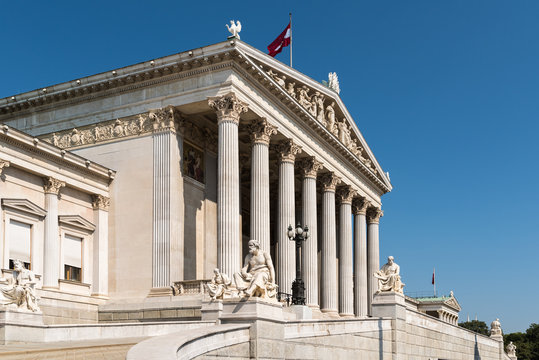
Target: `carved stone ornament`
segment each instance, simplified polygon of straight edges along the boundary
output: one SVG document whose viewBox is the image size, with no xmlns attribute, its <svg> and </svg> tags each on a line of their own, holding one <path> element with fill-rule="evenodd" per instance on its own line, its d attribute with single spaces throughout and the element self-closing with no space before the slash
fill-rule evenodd
<svg viewBox="0 0 539 360">
<path fill-rule="evenodd" d="M 279 143 L 275 145 L 274 149 L 279 153 L 281 162 L 294 162 L 297 154 L 303 152 L 300 146 L 294 143 L 293 139 L 289 139 Z"/>
<path fill-rule="evenodd" d="M 502 334 L 501 324 L 498 318 L 492 322 L 491 325 L 490 336 L 501 336 Z"/>
<path fill-rule="evenodd" d="M 371 203 L 365 199 L 359 199 L 355 198 L 352 204 L 352 210 L 354 215 L 366 215 L 367 211 L 367 210 L 371 205 Z"/>
<path fill-rule="evenodd" d="M 225 25 L 230 33 L 232 34 L 231 38 L 233 37 L 239 39 L 240 39 L 240 37 L 239 33 L 240 33 L 242 28 L 241 24 L 239 20 L 235 22 L 233 21 L 235 20 L 232 20 L 230 21 L 231 25 L 225 24 Z"/>
<path fill-rule="evenodd" d="M 0 287 L 0 303 L 4 305 L 13 306 L 19 310 L 35 312 L 40 311 L 40 310 L 37 304 L 37 298 L 35 292 L 35 288 L 36 280 L 35 275 L 32 271 L 25 268 L 24 263 L 20 260 L 14 260 L 14 266 L 13 277 L 9 281 L 8 285 L 4 285 Z"/>
<path fill-rule="evenodd" d="M 378 208 L 374 207 L 372 207 L 368 209 L 367 214 L 367 220 L 369 224 L 379 224 L 380 219 L 383 215 L 384 214 L 382 210 Z"/>
<path fill-rule="evenodd" d="M 336 188 L 337 185 L 341 183 L 341 179 L 337 175 L 332 172 L 327 172 L 329 173 L 325 173 L 320 176 L 320 182 L 322 185 L 324 193 L 325 192 L 330 191 L 335 192 Z"/>
<path fill-rule="evenodd" d="M 277 127 L 269 124 L 265 118 L 260 119 L 256 120 L 248 126 L 248 129 L 251 134 L 251 138 L 254 144 L 259 143 L 269 145 L 270 140 L 271 136 L 277 134 Z"/>
<path fill-rule="evenodd" d="M 380 270 L 373 274 L 374 277 L 378 279 L 378 292 L 392 292 L 403 293 L 403 287 L 406 285 L 401 281 L 400 272 L 400 266 L 394 262 L 394 256 L 388 256 L 388 262 L 382 266 Z"/>
<path fill-rule="evenodd" d="M 60 188 L 66 186 L 65 182 L 59 180 L 51 177 L 46 177 L 44 178 L 43 179 L 44 185 L 44 189 L 45 193 L 56 194 L 56 196 L 59 192 Z"/>
<path fill-rule="evenodd" d="M 511 340 L 508 345 L 506 347 L 507 354 L 509 357 L 514 358 L 516 357 L 516 344 L 515 346 Z"/>
<path fill-rule="evenodd" d="M 3 169 L 8 167 L 10 166 L 10 162 L 5 160 L 1 160 L 0 158 L 0 175 L 2 175 Z"/>
<path fill-rule="evenodd" d="M 357 191 L 353 189 L 352 188 L 352 187 L 348 185 L 338 188 L 337 190 L 337 194 L 341 203 L 344 204 L 352 204 L 353 197 L 357 195 Z"/>
<path fill-rule="evenodd" d="M 172 106 L 168 106 L 160 109 L 154 109 L 149 111 L 148 117 L 152 123 L 153 130 L 156 131 L 163 130 L 167 130 L 176 131 L 180 127 L 180 123 L 183 122 L 183 118 L 178 110 Z"/>
<path fill-rule="evenodd" d="M 231 92 L 223 96 L 213 97 L 208 98 L 208 102 L 209 106 L 215 110 L 217 114 L 218 122 L 227 121 L 231 121 L 239 125 L 240 115 L 248 111 L 248 105 L 238 99 L 234 93 Z"/>
<path fill-rule="evenodd" d="M 318 172 L 323 168 L 323 164 L 315 159 L 314 157 L 310 157 L 308 158 L 304 158 L 298 161 L 297 164 L 298 168 L 302 171 L 303 176 L 306 178 L 311 178 L 316 179 Z"/>
<path fill-rule="evenodd" d="M 108 211 L 110 204 L 110 198 L 102 195 L 93 195 L 92 198 L 92 205 L 93 209 L 99 209 Z"/>
<path fill-rule="evenodd" d="M 92 144 L 130 136 L 135 136 L 152 131 L 153 127 L 148 114 L 141 114 L 136 116 L 102 122 L 98 124 L 84 127 L 79 129 L 72 129 L 47 135 L 41 138 L 45 141 L 63 149 L 81 146 L 88 144 Z"/>
</svg>

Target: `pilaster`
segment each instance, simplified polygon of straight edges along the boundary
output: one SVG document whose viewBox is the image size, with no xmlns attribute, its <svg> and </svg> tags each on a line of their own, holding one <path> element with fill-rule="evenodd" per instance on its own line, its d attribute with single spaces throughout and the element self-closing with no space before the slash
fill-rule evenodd
<svg viewBox="0 0 539 360">
<path fill-rule="evenodd" d="M 93 236 L 93 268 L 92 291 L 92 296 L 108 297 L 108 217 L 109 213 L 110 199 L 102 195 L 93 195 L 92 200 L 92 204 L 94 216 L 94 223 L 96 227 Z"/>
<path fill-rule="evenodd" d="M 59 180 L 52 177 L 43 177 L 45 198 L 45 209 L 47 213 L 44 224 L 44 247 L 43 270 L 43 288 L 58 288 L 58 282 L 60 275 L 60 247 L 59 236 L 58 213 L 58 196 L 61 188 L 65 186 L 65 182 Z"/>
</svg>

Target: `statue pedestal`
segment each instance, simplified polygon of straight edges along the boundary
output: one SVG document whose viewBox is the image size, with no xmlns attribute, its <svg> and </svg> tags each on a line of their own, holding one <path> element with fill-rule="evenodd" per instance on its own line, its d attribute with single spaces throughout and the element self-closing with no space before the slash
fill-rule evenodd
<svg viewBox="0 0 539 360">
<path fill-rule="evenodd" d="M 238 323 L 253 322 L 257 320 L 265 320 L 279 322 L 283 322 L 284 320 L 282 305 L 277 302 L 255 297 L 249 298 L 234 298 L 221 300 L 207 301 L 203 301 L 201 310 L 202 316 L 202 320 L 215 320 L 221 323 Z"/>
<path fill-rule="evenodd" d="M 403 294 L 394 292 L 380 292 L 375 294 L 373 299 L 372 306 L 372 317 L 389 317 L 394 318 L 405 319 L 406 317 L 405 299 Z"/>
<path fill-rule="evenodd" d="M 292 320 L 309 320 L 313 318 L 313 313 L 312 309 L 308 306 L 302 305 L 293 305 L 289 307 L 283 310 L 283 311 L 288 314 L 287 319 Z"/>
<path fill-rule="evenodd" d="M 0 344 L 4 344 L 23 341 L 26 342 L 43 342 L 43 315 L 41 311 L 35 312 L 24 310 L 20 310 L 15 307 L 9 306 L 0 306 Z"/>
<path fill-rule="evenodd" d="M 8 306 L 2 306 L 0 309 L 0 328 L 7 324 L 12 325 L 44 325 L 43 320 L 43 315 L 41 311 L 34 312 L 25 310 L 20 310 L 14 307 Z"/>
</svg>

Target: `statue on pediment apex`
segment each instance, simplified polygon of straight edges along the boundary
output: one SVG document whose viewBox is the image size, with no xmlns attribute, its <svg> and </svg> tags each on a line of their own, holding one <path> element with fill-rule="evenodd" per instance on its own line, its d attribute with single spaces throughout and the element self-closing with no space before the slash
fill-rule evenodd
<svg viewBox="0 0 539 360">
<path fill-rule="evenodd" d="M 232 20 L 230 21 L 231 25 L 225 24 L 228 30 L 232 35 L 231 37 L 236 37 L 234 38 L 240 39 L 240 37 L 239 33 L 240 33 L 242 28 L 241 24 L 239 20 L 235 23 L 234 20 Z"/>
</svg>

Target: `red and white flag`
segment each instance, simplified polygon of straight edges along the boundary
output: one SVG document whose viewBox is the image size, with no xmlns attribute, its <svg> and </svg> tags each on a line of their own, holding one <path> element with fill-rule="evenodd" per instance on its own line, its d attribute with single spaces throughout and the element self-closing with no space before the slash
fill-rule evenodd
<svg viewBox="0 0 539 360">
<path fill-rule="evenodd" d="M 291 23 L 289 23 L 282 33 L 267 47 L 268 51 L 268 54 L 273 57 L 274 57 L 279 53 L 281 52 L 283 47 L 289 46 L 291 42 Z"/>
<path fill-rule="evenodd" d="M 436 284 L 435 283 L 435 268 L 433 268 L 432 281 L 432 285 Z"/>
</svg>

